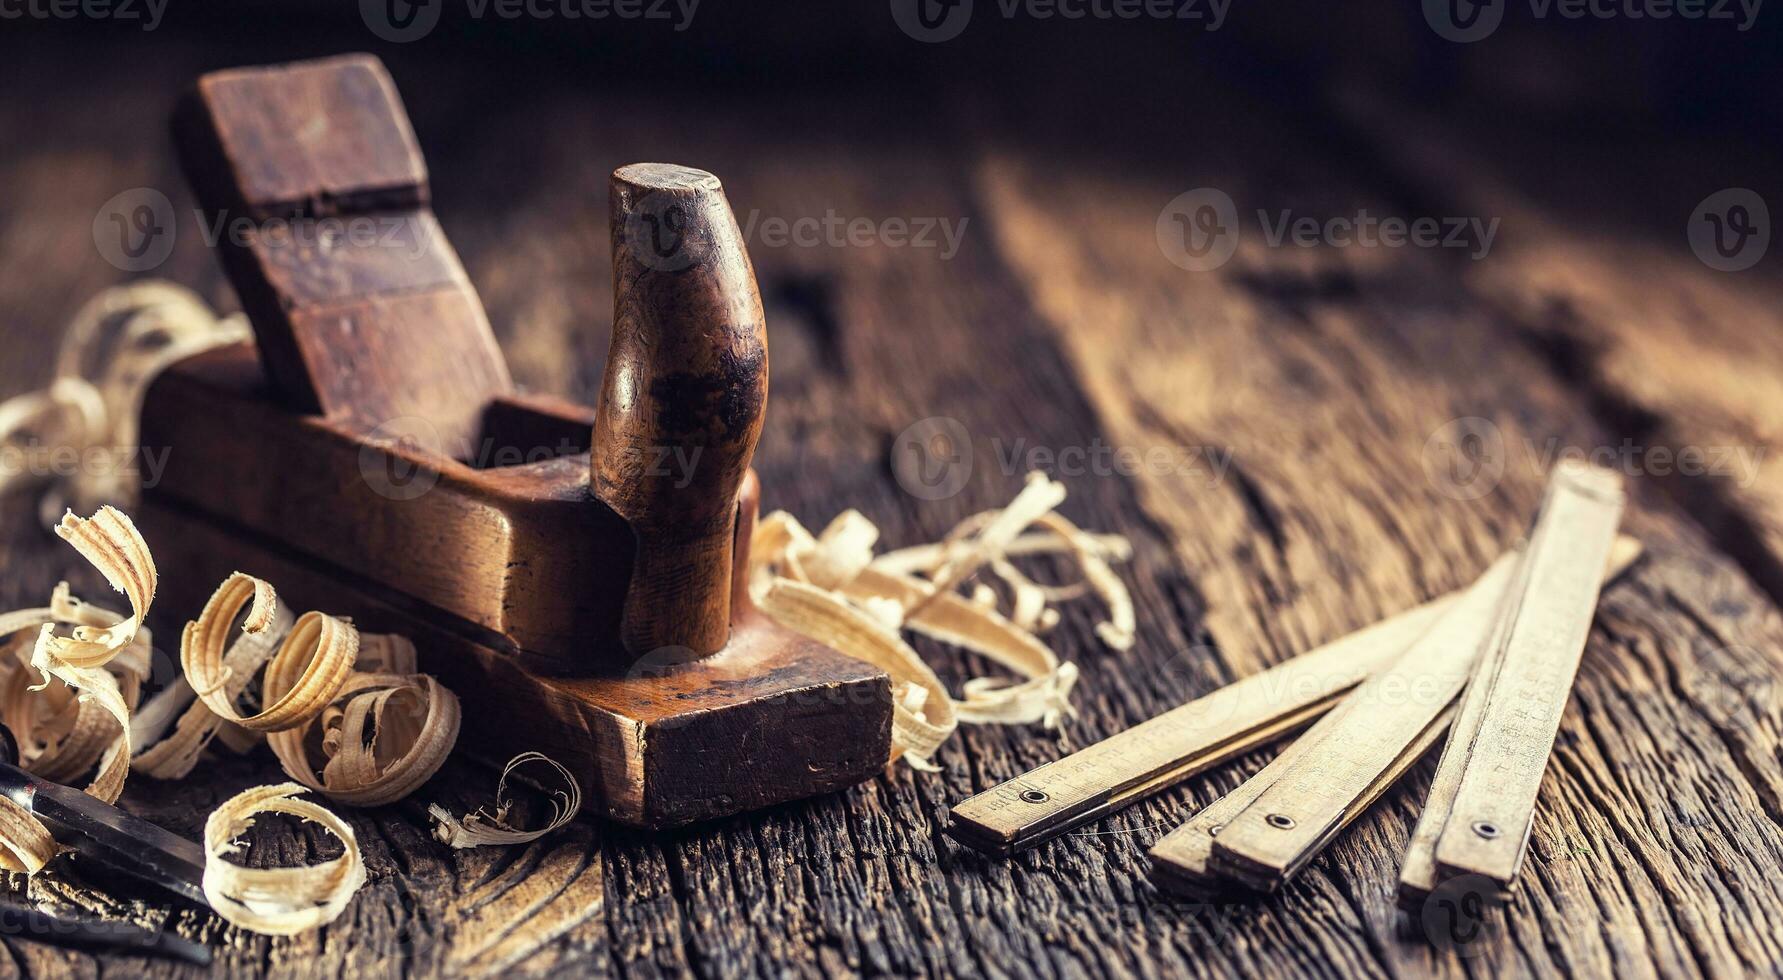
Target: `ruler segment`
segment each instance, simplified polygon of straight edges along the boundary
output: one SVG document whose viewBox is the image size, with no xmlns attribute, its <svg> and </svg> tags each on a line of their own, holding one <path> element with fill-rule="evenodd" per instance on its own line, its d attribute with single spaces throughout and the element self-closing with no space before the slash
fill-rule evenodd
<svg viewBox="0 0 1783 980">
<path fill-rule="evenodd" d="M 1401 907 L 1415 911 L 1421 909 L 1431 893 L 1442 883 L 1436 870 L 1435 843 L 1449 817 L 1472 744 L 1483 718 L 1492 678 L 1496 676 L 1502 657 L 1504 638 L 1513 620 L 1504 615 L 1495 626 L 1493 638 L 1463 695 L 1451 735 L 1445 744 L 1424 806 L 1409 841 L 1401 867 L 1398 896 Z M 1617 536 L 1602 578 L 1606 584 L 1615 581 L 1637 561 L 1643 549 L 1638 540 L 1625 536 Z"/>
<path fill-rule="evenodd" d="M 1516 551 L 1502 557 L 1395 663 L 1374 675 L 1344 699 L 1339 722 L 1222 829 L 1212 848 L 1212 867 L 1260 890 L 1270 890 L 1295 874 L 1381 791 L 1380 780 L 1416 760 L 1407 756 L 1417 744 L 1429 744 L 1427 733 L 1460 693 L 1490 635 L 1503 598 L 1518 569 Z"/>
<path fill-rule="evenodd" d="M 1451 705 L 1411 742 L 1386 771 L 1358 798 L 1356 806 L 1346 813 L 1328 835 L 1333 838 L 1363 813 L 1389 788 L 1424 757 L 1443 737 L 1453 720 L 1455 708 Z M 1210 845 L 1206 873 L 1211 880 L 1232 882 L 1255 891 L 1271 892 L 1299 871 L 1298 866 L 1285 878 L 1272 872 L 1249 873 L 1243 863 L 1222 862 Z M 1322 848 L 1322 844 L 1306 855 L 1307 861 Z M 1217 829 L 1209 838 L 1210 844 L 1220 836 Z"/>
<path fill-rule="evenodd" d="M 1509 628 L 1505 631 L 1478 728 L 1470 737 L 1450 813 L 1438 835 L 1434 851 L 1439 878 L 1478 873 L 1508 893 L 1525 855 L 1539 789 L 1594 616 L 1601 587 L 1601 574 L 1611 554 L 1624 502 L 1620 476 L 1606 469 L 1569 462 L 1557 467 L 1525 558 L 1528 567 Z"/>
<path fill-rule="evenodd" d="M 1379 622 L 1157 716 L 1116 735 L 973 796 L 953 808 L 948 833 L 962 843 L 988 853 L 1004 855 L 1030 847 L 1153 794 L 1203 770 L 1295 730 L 1329 708 L 1342 694 L 1401 655 L 1461 593 L 1453 593 Z"/>
<path fill-rule="evenodd" d="M 1341 706 L 1327 713 L 1258 772 L 1230 792 L 1205 807 L 1189 820 L 1159 840 L 1149 851 L 1154 882 L 1166 889 L 1180 891 L 1207 891 L 1218 887 L 1219 879 L 1208 870 L 1214 839 L 1223 826 L 1247 807 L 1328 733 L 1345 714 Z"/>
<path fill-rule="evenodd" d="M 1527 567 L 1520 565 L 1516 579 L 1504 597 L 1499 616 L 1487 638 L 1487 645 L 1461 698 L 1450 738 L 1445 743 L 1432 784 L 1402 860 L 1398 898 L 1401 906 L 1415 911 L 1422 909 L 1424 902 L 1440 883 L 1435 862 L 1435 843 L 1452 809 L 1455 795 L 1470 752 L 1472 739 L 1484 714 L 1492 677 L 1496 676 L 1501 659 L 1503 639 L 1512 621 L 1509 608 L 1521 590 Z"/>
</svg>

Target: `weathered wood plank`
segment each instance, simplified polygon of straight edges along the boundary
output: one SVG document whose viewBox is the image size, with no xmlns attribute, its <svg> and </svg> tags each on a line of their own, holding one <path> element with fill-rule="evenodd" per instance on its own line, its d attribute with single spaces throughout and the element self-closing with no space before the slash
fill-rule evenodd
<svg viewBox="0 0 1783 980">
<path fill-rule="evenodd" d="M 1234 479 L 1210 492 L 1152 473 L 1139 481 L 1147 510 L 1173 531 L 1178 553 L 1208 598 L 1208 622 L 1222 654 L 1267 664 L 1364 621 L 1479 571 L 1483 558 L 1524 528 L 1540 468 L 1510 468 L 1476 499 L 1426 468 L 1453 418 L 1490 418 L 1507 440 L 1613 447 L 1621 438 L 1585 395 L 1569 392 L 1536 352 L 1504 340 L 1491 313 L 1456 287 L 1454 264 L 1425 256 L 1330 248 L 1268 248 L 1248 218 L 1235 259 L 1217 272 L 1189 273 L 1167 262 L 1150 230 L 1174 195 L 1198 186 L 1221 187 L 1246 207 L 1326 216 L 1415 206 L 1326 170 L 1322 184 L 1256 181 L 1276 158 L 1262 152 L 1245 172 L 1196 155 L 1193 171 L 1170 178 L 1043 165 L 1012 151 L 993 151 L 979 169 L 979 182 L 1007 254 L 1060 336 L 1114 438 L 1143 445 L 1217 433 L 1235 448 Z M 1764 800 L 1771 779 L 1762 768 L 1749 779 L 1733 752 L 1672 737 L 1617 737 L 1618 752 L 1584 752 L 1583 724 L 1617 729 L 1620 716 L 1578 707 L 1629 693 L 1633 679 L 1603 675 L 1604 663 L 1628 664 L 1624 640 L 1599 628 L 1545 788 L 1523 899 L 1481 951 L 1486 968 L 1502 971 L 1726 972 L 1769 954 L 1696 942 L 1695 921 L 1716 914 L 1720 864 L 1657 843 L 1676 840 L 1691 819 L 1653 806 L 1634 785 L 1662 781 L 1682 766 L 1698 778 L 1737 780 L 1749 799 Z M 1375 882 L 1391 879 L 1417 795 L 1402 789 L 1280 900 L 1311 931 L 1354 928 L 1396 972 L 1451 966 L 1401 939 Z M 1648 491 L 1627 525 L 1645 536 L 1676 542 L 1647 575 L 1695 579 L 1647 609 L 1672 646 L 1717 645 L 1685 599 L 1737 579 L 1663 497 Z M 1638 867 L 1608 861 L 1587 870 L 1552 844 L 1580 824 L 1599 826 L 1593 842 L 1611 854 L 1639 853 Z M 1778 843 L 1775 823 L 1743 820 L 1736 836 L 1748 853 L 1765 853 Z M 1756 932 L 1782 907 L 1777 892 L 1762 889 L 1739 928 Z M 1739 669 L 1774 677 L 1777 654 L 1749 641 Z M 1606 834 L 1602 827 L 1637 814 L 1652 822 Z M 1205 122 L 1230 153 L 1234 141 L 1219 117 Z M 1663 689 L 1671 669 L 1656 669 L 1639 684 Z M 1657 913 L 1661 907 L 1691 910 L 1677 921 Z M 1739 738 L 1767 741 L 1761 729 L 1739 729 Z M 1770 606 L 1748 587 L 1742 605 Z"/>
<path fill-rule="evenodd" d="M 1717 199 L 1715 220 L 1727 221 L 1729 206 L 1749 206 L 1750 221 L 1764 221 L 1753 200 L 1783 209 L 1775 151 L 1756 145 L 1733 153 L 1684 141 L 1640 148 L 1541 132 L 1515 155 L 1490 131 L 1469 131 L 1377 95 L 1351 100 L 1353 124 L 1382 147 L 1382 161 L 1398 182 L 1447 209 L 1503 216 L 1505 232 L 1490 261 L 1469 267 L 1461 282 L 1499 315 L 1512 334 L 1546 352 L 1558 371 L 1574 377 L 1629 436 L 1612 459 L 1655 480 L 1686 507 L 1773 597 L 1783 596 L 1783 359 L 1783 247 L 1770 236 L 1740 238 L 1724 227 L 1724 246 L 1744 245 L 1729 258 L 1715 251 L 1714 224 L 1698 206 Z M 1524 464 L 1533 447 L 1507 445 L 1512 465 Z"/>
</svg>

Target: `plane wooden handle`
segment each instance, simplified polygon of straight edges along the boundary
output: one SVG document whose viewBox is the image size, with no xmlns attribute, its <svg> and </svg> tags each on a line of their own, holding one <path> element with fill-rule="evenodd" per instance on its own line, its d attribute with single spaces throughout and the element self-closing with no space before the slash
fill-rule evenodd
<svg viewBox="0 0 1783 980">
<path fill-rule="evenodd" d="M 622 638 L 628 650 L 638 657 L 671 646 L 702 655 L 716 652 L 729 640 L 736 500 L 760 433 L 766 403 L 768 371 L 765 325 L 760 296 L 738 226 L 718 179 L 705 171 L 648 162 L 620 168 L 610 180 L 615 315 L 612 341 L 597 413 L 591 467 L 595 494 L 630 523 L 637 537 L 637 552 L 623 607 Z"/>
</svg>

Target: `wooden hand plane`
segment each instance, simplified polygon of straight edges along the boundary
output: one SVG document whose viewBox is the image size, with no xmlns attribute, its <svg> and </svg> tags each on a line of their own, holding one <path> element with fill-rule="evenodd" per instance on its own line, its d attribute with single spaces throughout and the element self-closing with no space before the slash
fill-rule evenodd
<svg viewBox="0 0 1783 980">
<path fill-rule="evenodd" d="M 160 480 L 145 488 L 138 522 L 163 570 L 161 611 L 188 618 L 227 574 L 238 569 L 272 581 L 288 605 L 349 616 L 364 630 L 410 635 L 427 670 L 458 694 L 466 707 L 461 745 L 498 763 L 517 751 L 541 750 L 574 771 L 594 811 L 632 825 L 661 828 L 840 789 L 884 769 L 890 750 L 891 690 L 885 673 L 774 624 L 753 607 L 744 584 L 760 486 L 749 465 L 766 411 L 768 364 L 763 309 L 743 240 L 719 180 L 702 171 L 657 163 L 621 167 L 610 180 L 615 322 L 598 406 L 516 392 L 478 296 L 430 209 L 427 168 L 392 81 L 375 57 L 350 57 L 205 75 L 174 113 L 175 142 L 257 340 L 183 359 L 153 382 L 142 404 L 142 444 L 170 449 Z"/>
</svg>

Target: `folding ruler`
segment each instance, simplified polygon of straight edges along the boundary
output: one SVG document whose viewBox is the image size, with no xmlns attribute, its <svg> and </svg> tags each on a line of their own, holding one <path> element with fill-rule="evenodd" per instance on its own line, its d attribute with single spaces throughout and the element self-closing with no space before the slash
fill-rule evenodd
<svg viewBox="0 0 1783 980">
<path fill-rule="evenodd" d="M 1618 477 L 1596 468 L 1564 463 L 1555 472 L 1529 543 L 1498 560 L 1475 585 L 1382 622 L 1234 684 L 960 803 L 948 832 L 972 847 L 1002 855 L 1043 842 L 1298 728 L 1338 705 L 1255 777 L 1166 837 L 1153 851 L 1156 878 L 1167 888 L 1229 882 L 1267 891 L 1293 875 L 1455 725 L 1458 733 L 1440 767 L 1436 790 L 1405 872 L 1429 887 L 1453 873 L 1482 873 L 1508 885 L 1520 862 L 1536 791 L 1603 582 L 1625 571 L 1641 553 L 1639 542 L 1615 535 L 1622 502 Z M 1477 849 L 1455 827 L 1481 838 L 1481 823 L 1511 845 Z M 1468 758 L 1489 758 L 1497 760 L 1485 777 L 1463 780 Z"/>
</svg>

